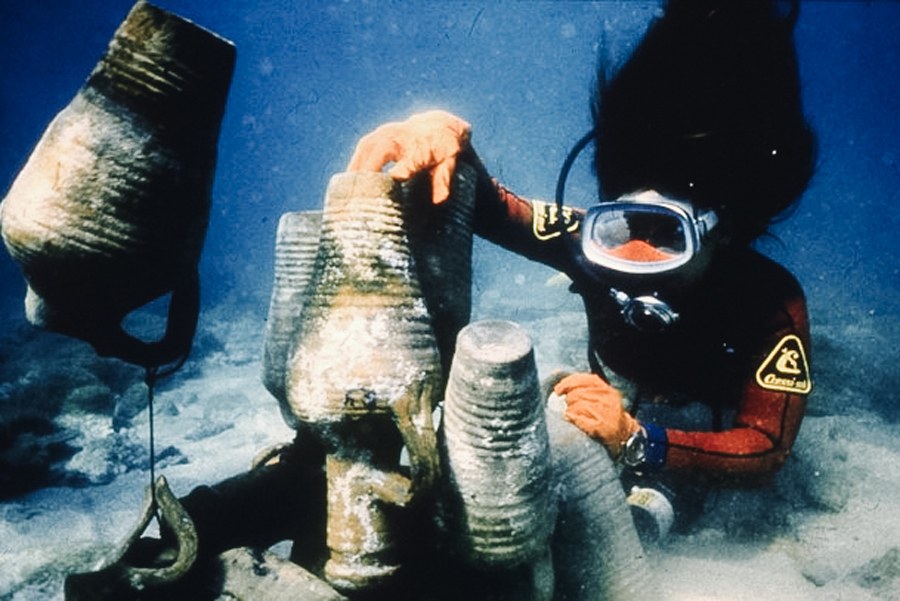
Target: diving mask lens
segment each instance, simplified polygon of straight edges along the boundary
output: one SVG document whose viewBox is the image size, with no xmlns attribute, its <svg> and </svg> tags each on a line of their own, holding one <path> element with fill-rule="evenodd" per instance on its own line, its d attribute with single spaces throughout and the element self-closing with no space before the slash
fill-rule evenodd
<svg viewBox="0 0 900 601">
<path fill-rule="evenodd" d="M 689 204 L 671 200 L 654 193 L 643 193 L 638 195 L 596 205 L 588 210 L 583 223 L 582 246 L 585 257 L 596 265 L 627 273 L 657 273 L 672 270 L 688 262 L 697 252 L 704 236 L 717 223 L 714 211 L 704 211 L 695 217 L 693 207 Z"/>
</svg>

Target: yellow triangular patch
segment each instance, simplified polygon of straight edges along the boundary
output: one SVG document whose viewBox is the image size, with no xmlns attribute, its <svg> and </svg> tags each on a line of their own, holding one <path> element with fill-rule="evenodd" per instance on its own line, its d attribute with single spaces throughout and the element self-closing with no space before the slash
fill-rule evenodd
<svg viewBox="0 0 900 601">
<path fill-rule="evenodd" d="M 781 339 L 756 372 L 756 381 L 762 388 L 804 394 L 811 392 L 811 383 L 808 364 L 802 342 L 796 335 L 788 335 Z"/>
</svg>

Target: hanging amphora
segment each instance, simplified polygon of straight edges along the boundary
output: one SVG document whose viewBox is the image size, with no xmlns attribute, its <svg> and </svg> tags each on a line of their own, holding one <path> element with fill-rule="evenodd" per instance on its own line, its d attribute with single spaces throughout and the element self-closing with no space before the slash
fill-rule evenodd
<svg viewBox="0 0 900 601">
<path fill-rule="evenodd" d="M 100 354 L 115 356 L 139 365 L 161 365 L 186 355 L 192 341 L 199 303 L 197 269 L 208 220 L 219 130 L 235 60 L 234 44 L 184 19 L 142 1 L 135 5 L 114 35 L 105 54 L 71 102 L 50 123 L 0 206 L 3 240 L 27 280 L 26 315 L 33 324 L 88 341 Z M 128 313 L 170 292 L 169 319 L 163 339 L 147 343 L 125 332 L 120 324 Z"/>
</svg>

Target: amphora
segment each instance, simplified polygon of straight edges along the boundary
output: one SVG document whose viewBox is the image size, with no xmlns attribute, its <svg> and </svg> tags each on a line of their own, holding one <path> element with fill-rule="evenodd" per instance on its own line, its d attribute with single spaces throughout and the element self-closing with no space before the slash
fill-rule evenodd
<svg viewBox="0 0 900 601">
<path fill-rule="evenodd" d="M 99 353 L 146 366 L 163 364 L 188 354 L 198 312 L 197 268 L 208 220 L 219 130 L 235 60 L 234 44 L 184 19 L 142 1 L 135 4 L 92 73 L 70 103 L 50 123 L 0 206 L 3 241 L 27 280 L 26 315 L 33 324 L 90 342 Z M 171 292 L 167 332 L 160 341 L 145 342 L 125 332 L 120 323 L 129 312 Z"/>
</svg>

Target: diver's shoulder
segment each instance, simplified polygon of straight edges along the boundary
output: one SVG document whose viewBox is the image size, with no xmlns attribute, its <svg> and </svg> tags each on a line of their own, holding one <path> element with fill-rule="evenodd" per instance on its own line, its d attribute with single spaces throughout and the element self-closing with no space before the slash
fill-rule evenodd
<svg viewBox="0 0 900 601">
<path fill-rule="evenodd" d="M 777 289 L 786 294 L 803 295 L 802 287 L 793 273 L 780 263 L 752 248 L 748 248 L 738 254 L 737 260 L 742 263 L 742 271 L 755 281 L 769 289 Z"/>
</svg>

